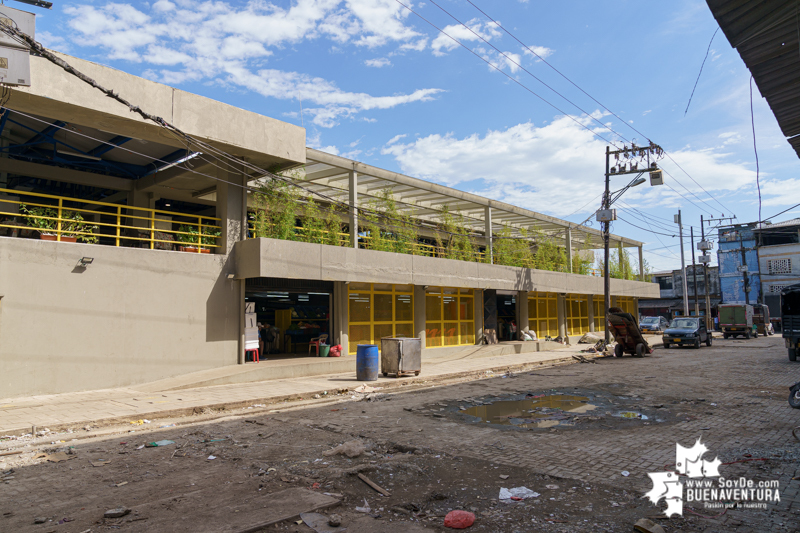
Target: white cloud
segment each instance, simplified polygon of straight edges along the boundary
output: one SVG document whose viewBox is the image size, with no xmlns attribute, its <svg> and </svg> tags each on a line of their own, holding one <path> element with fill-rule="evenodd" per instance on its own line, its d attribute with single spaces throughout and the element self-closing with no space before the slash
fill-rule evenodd
<svg viewBox="0 0 800 533">
<path fill-rule="evenodd" d="M 762 187 L 762 206 L 784 206 L 797 204 L 800 197 L 800 179 L 796 178 L 792 178 L 780 180 L 772 179 L 764 179 L 762 174 L 761 189 Z M 770 216 L 770 213 L 764 212 L 763 216 Z"/>
<path fill-rule="evenodd" d="M 478 41 L 483 42 L 481 39 L 489 41 L 502 35 L 495 25 L 489 22 L 483 23 L 476 19 L 472 19 L 463 25 L 459 24 L 450 25 L 446 26 L 440 34 L 435 38 L 431 44 L 432 52 L 437 56 L 443 56 L 447 52 L 455 49 L 460 46 L 455 40 L 462 42 Z"/>
<path fill-rule="evenodd" d="M 393 139 L 383 148 L 382 153 L 394 155 L 404 173 L 452 186 L 469 183 L 466 187 L 475 193 L 557 216 L 567 216 L 578 207 L 591 201 L 601 193 L 603 184 L 605 142 L 599 140 L 569 117 L 560 116 L 545 126 L 537 127 L 531 123 L 524 123 L 505 129 L 458 138 L 451 134 L 427 136 L 405 144 Z M 755 174 L 743 164 L 732 160 L 732 154 L 711 150 L 695 150 L 685 149 L 670 154 L 683 168 L 690 169 L 694 178 L 709 191 L 718 194 L 753 186 Z M 678 205 L 683 199 L 665 187 L 653 188 L 638 187 L 626 193 L 626 201 L 634 206 L 641 202 L 650 205 Z M 668 160 L 661 166 L 700 196 L 703 193 Z M 575 118 L 585 126 L 592 127 L 592 121 L 585 117 Z M 666 175 L 665 180 L 699 203 Z M 583 212 L 590 212 L 598 206 L 591 203 Z M 475 185 L 474 180 L 483 180 L 480 186 Z"/>
<path fill-rule="evenodd" d="M 371 67 L 379 68 L 392 65 L 388 58 L 376 58 L 374 59 L 369 59 L 364 61 L 365 65 Z"/>
<path fill-rule="evenodd" d="M 409 12 L 393 0 L 292 0 L 287 7 L 260 0 L 251 0 L 242 6 L 236 6 L 224 1 L 157 0 L 150 8 L 110 2 L 100 5 L 78 4 L 65 7 L 74 43 L 102 49 L 105 58 L 145 63 L 151 67 L 144 69 L 144 76 L 170 84 L 203 81 L 246 88 L 267 97 L 286 99 L 300 98 L 311 103 L 309 113 L 317 126 L 332 127 L 342 118 L 375 109 L 386 109 L 405 104 L 433 99 L 440 89 L 420 89 L 407 94 L 379 96 L 342 90 L 329 81 L 304 74 L 263 68 L 264 60 L 272 56 L 276 51 L 304 40 L 328 39 L 338 44 L 347 43 L 370 48 L 395 42 L 401 51 L 425 49 L 428 39 L 406 24 Z M 392 64 L 385 57 L 365 61 L 366 66 L 381 67 Z"/>
</svg>

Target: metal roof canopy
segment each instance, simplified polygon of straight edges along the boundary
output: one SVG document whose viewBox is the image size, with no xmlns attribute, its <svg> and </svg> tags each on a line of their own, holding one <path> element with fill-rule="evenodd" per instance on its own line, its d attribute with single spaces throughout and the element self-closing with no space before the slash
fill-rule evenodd
<svg viewBox="0 0 800 533">
<path fill-rule="evenodd" d="M 492 226 L 495 232 L 506 226 L 511 227 L 513 235 L 520 236 L 520 229 L 538 228 L 550 236 L 564 238 L 567 228 L 571 228 L 573 247 L 585 244 L 589 235 L 594 249 L 602 245 L 602 235 L 600 231 L 526 209 L 376 167 L 307 147 L 307 163 L 305 167 L 305 176 L 296 180 L 309 190 L 344 203 L 349 203 L 349 172 L 357 172 L 358 196 L 376 199 L 383 190 L 390 189 L 401 211 L 418 219 L 435 223 L 439 222 L 438 214 L 445 205 L 451 213 L 463 216 L 465 224 L 473 231 L 482 235 L 485 231 L 485 210 L 491 206 Z M 624 247 L 638 247 L 644 243 L 611 234 L 611 244 L 614 248 L 621 243 Z"/>
<path fill-rule="evenodd" d="M 753 77 L 761 94 L 767 101 L 783 133 L 800 157 L 800 76 L 800 61 L 797 14 L 798 6 L 797 0 L 707 0 L 707 4 L 732 47 L 736 48 Z"/>
</svg>

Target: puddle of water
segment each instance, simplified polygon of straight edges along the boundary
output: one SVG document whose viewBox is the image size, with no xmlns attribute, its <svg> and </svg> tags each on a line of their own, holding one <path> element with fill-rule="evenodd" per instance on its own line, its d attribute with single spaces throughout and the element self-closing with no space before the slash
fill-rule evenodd
<svg viewBox="0 0 800 533">
<path fill-rule="evenodd" d="M 588 397 L 567 395 L 549 395 L 523 400 L 514 400 L 498 401 L 488 405 L 474 406 L 460 412 L 476 417 L 483 421 L 495 424 L 508 425 L 524 428 L 547 428 L 557 426 L 575 425 L 571 415 L 583 414 L 598 407 L 590 403 Z"/>
</svg>

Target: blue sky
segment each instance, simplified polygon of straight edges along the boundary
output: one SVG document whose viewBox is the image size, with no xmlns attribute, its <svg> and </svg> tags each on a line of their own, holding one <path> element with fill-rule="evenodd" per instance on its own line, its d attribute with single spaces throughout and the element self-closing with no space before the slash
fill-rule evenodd
<svg viewBox="0 0 800 533">
<path fill-rule="evenodd" d="M 692 178 L 667 159 L 662 162 L 670 188 L 642 186 L 628 191 L 617 206 L 621 219 L 614 223 L 612 232 L 646 242 L 646 258 L 654 269 L 679 268 L 679 248 L 672 216 L 679 208 L 698 233 L 700 216 L 736 215 L 741 222 L 757 220 L 758 211 L 748 72 L 720 30 L 715 38 L 687 115 L 683 114 L 716 24 L 704 0 L 546 2 L 538 0 L 471 0 L 491 17 L 491 21 L 466 0 L 403 3 L 475 51 L 477 58 L 394 0 L 315 0 L 235 1 L 159 0 L 154 2 L 87 0 L 74 2 L 57 1 L 52 11 L 37 9 L 37 39 L 48 47 L 306 127 L 309 146 L 581 223 L 599 206 L 607 143 L 592 132 L 618 143 L 654 141 L 663 147 Z M 783 137 L 772 114 L 754 84 L 753 107 L 759 158 L 763 217 L 770 216 L 796 203 L 800 193 L 797 157 Z M 589 98 L 534 54 L 544 58 L 593 98 Z M 523 71 L 523 67 L 567 98 L 569 102 Z M 558 111 L 512 81 L 517 81 L 557 107 Z M 513 79 L 493 70 L 482 58 L 500 68 Z M 775 220 L 800 216 L 800 208 Z M 522 41 L 524 48 L 493 21 Z M 613 187 L 623 187 L 622 178 L 614 178 Z"/>
</svg>

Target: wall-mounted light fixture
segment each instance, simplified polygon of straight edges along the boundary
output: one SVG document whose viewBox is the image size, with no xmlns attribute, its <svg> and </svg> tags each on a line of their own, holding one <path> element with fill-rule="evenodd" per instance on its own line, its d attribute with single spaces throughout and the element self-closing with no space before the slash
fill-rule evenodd
<svg viewBox="0 0 800 533">
<path fill-rule="evenodd" d="M 230 280 L 234 280 L 235 278 L 235 274 L 231 273 L 227 274 L 227 279 Z"/>
<path fill-rule="evenodd" d="M 83 257 L 78 260 L 76 267 L 79 267 L 84 268 L 93 263 L 94 258 L 88 257 Z"/>
</svg>

